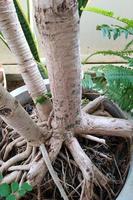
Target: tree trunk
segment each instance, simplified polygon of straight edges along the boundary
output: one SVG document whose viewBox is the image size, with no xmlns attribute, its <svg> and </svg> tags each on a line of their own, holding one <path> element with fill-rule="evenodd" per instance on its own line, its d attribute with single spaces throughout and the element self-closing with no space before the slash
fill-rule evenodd
<svg viewBox="0 0 133 200">
<path fill-rule="evenodd" d="M 13 0 L 9 0 L 5 1 L 6 0 L 1 0 L 0 3 L 0 28 L 11 50 L 15 55 L 18 61 L 19 67 L 20 65 L 20 70 L 25 83 L 35 103 L 37 98 L 45 94 L 46 92 L 46 88 L 43 80 L 41 76 L 36 63 L 31 53 L 30 49 L 26 40 L 20 24 L 16 13 L 15 6 L 14 8 Z M 42 121 L 47 119 L 50 111 L 51 111 L 51 106 L 44 104 L 37 104 L 37 106 L 40 117 Z"/>
<path fill-rule="evenodd" d="M 48 134 L 44 135 L 44 130 L 41 130 L 32 120 L 28 114 L 20 104 L 20 103 L 15 100 L 0 84 L 0 117 L 17 132 L 22 136 L 30 143 L 33 145 L 39 146 L 39 145 L 45 141 L 47 135 Z"/>
<path fill-rule="evenodd" d="M 52 94 L 55 122 L 56 126 L 67 129 L 73 128 L 76 122 L 77 118 L 80 114 L 81 109 L 80 105 L 81 101 L 81 86 L 80 75 L 81 70 L 80 63 L 79 40 L 79 17 L 78 13 L 77 4 L 75 0 L 71 1 L 60 0 L 50 1 L 43 1 L 39 0 L 35 2 L 35 13 L 37 25 L 41 36 L 44 47 L 47 64 L 48 71 L 50 82 L 50 86 Z"/>
</svg>

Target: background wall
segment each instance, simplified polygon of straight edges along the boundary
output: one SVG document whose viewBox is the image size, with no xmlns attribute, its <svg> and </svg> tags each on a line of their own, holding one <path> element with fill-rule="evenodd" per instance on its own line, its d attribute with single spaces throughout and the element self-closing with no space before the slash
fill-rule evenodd
<svg viewBox="0 0 133 200">
<path fill-rule="evenodd" d="M 82 57 L 86 57 L 89 54 L 97 50 L 110 49 L 116 49 L 114 50 L 122 49 L 124 46 L 128 41 L 123 37 L 122 37 L 116 41 L 111 40 L 103 38 L 102 34 L 98 31 L 96 31 L 96 25 L 99 24 L 106 24 L 104 23 L 114 24 L 115 22 L 116 21 L 99 15 L 87 12 L 84 12 L 81 21 L 81 29 L 80 33 L 81 47 L 81 53 Z M 90 6 L 95 6 L 100 8 L 107 9 L 114 11 L 117 15 L 119 15 L 123 17 L 128 17 L 133 19 L 133 10 L 132 12 L 133 5 L 133 1 L 129 0 L 92 0 L 90 4 Z M 0 42 L 0 63 L 15 63 L 16 61 L 14 57 L 4 45 Z M 109 57 L 98 56 L 94 57 L 89 61 L 96 62 L 106 62 L 104 61 L 111 62 L 121 62 L 120 58 L 114 57 Z M 20 0 L 23 4 L 25 9 L 26 9 L 26 1 L 24 0 Z M 42 50 L 41 52 L 41 56 L 43 56 Z"/>
</svg>

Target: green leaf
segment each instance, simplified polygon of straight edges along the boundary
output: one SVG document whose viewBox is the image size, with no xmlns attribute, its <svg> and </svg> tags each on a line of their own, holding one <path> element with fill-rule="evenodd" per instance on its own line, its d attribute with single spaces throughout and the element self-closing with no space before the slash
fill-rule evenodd
<svg viewBox="0 0 133 200">
<path fill-rule="evenodd" d="M 0 196 L 3 197 L 7 197 L 10 193 L 11 192 L 10 187 L 7 183 L 4 183 L 0 185 Z"/>
<path fill-rule="evenodd" d="M 25 196 L 26 192 L 24 189 L 19 189 L 18 192 L 20 196 L 21 197 Z"/>
<path fill-rule="evenodd" d="M 106 10 L 100 8 L 94 7 L 87 7 L 85 8 L 81 8 L 81 10 L 92 12 L 106 16 L 111 17 L 115 16 L 114 15 L 114 13 L 112 11 Z"/>
<path fill-rule="evenodd" d="M 16 200 L 16 199 L 15 195 L 11 194 L 5 199 L 8 200 Z"/>
<path fill-rule="evenodd" d="M 112 30 L 114 35 L 113 36 L 114 41 L 115 40 L 120 36 L 120 32 L 119 29 L 114 29 Z"/>
<path fill-rule="evenodd" d="M 11 189 L 13 193 L 17 191 L 18 191 L 19 187 L 19 184 L 17 182 L 13 182 L 11 185 Z"/>
<path fill-rule="evenodd" d="M 44 94 L 45 95 L 38 96 L 36 99 L 36 104 L 42 104 L 46 103 L 49 99 L 49 97 L 48 96 Z"/>
<path fill-rule="evenodd" d="M 124 30 L 125 36 L 126 40 L 127 39 L 129 34 L 128 30 Z"/>
<path fill-rule="evenodd" d="M 27 191 L 27 192 L 32 191 L 32 186 L 26 182 L 22 184 L 21 189 Z"/>
</svg>

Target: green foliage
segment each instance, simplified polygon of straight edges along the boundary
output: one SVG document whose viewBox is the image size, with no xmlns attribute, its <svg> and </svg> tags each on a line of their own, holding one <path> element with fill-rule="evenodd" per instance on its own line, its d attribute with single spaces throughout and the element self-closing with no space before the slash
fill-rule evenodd
<svg viewBox="0 0 133 200">
<path fill-rule="evenodd" d="M 81 17 L 83 10 L 81 10 L 81 8 L 85 8 L 87 4 L 88 0 L 78 0 L 78 4 L 79 12 L 79 16 Z"/>
<path fill-rule="evenodd" d="M 7 183 L 4 183 L 0 185 L 0 195 L 1 197 L 5 197 L 9 196 L 11 192 L 10 187 Z"/>
<path fill-rule="evenodd" d="M 0 199 L 1 197 L 4 198 L 6 200 L 14 200 L 18 199 L 15 197 L 19 195 L 21 197 L 25 196 L 26 193 L 32 191 L 32 186 L 30 185 L 26 182 L 24 182 L 20 187 L 19 184 L 16 182 L 14 182 L 10 184 L 4 183 L 0 184 Z M 3 177 L 1 174 L 1 179 L 2 181 Z"/>
<path fill-rule="evenodd" d="M 100 54 L 105 56 L 108 55 L 112 56 L 112 55 L 120 57 L 124 59 L 129 65 L 129 66 L 133 66 L 133 58 L 129 56 L 133 54 L 133 50 L 128 50 L 124 51 L 126 50 L 119 51 L 107 50 L 105 51 L 98 51 L 88 56 L 83 62 L 83 64 L 87 63 L 87 62 L 91 57 L 96 55 L 100 55 Z"/>
<path fill-rule="evenodd" d="M 38 65 L 39 70 L 43 78 L 47 78 L 48 77 L 46 67 L 41 63 L 38 50 L 37 45 L 37 41 L 35 41 L 35 39 L 34 35 L 31 30 L 29 23 L 26 17 L 21 4 L 19 0 L 13 0 L 14 2 L 14 3 L 18 17 L 19 20 L 23 31 L 28 44 L 30 48 L 32 54 Z"/>
<path fill-rule="evenodd" d="M 131 41 L 127 43 L 124 49 L 125 51 L 131 48 L 133 44 L 133 40 L 131 40 Z"/>
<path fill-rule="evenodd" d="M 126 66 L 105 65 L 102 65 L 97 67 L 93 67 L 85 74 L 83 82 L 83 87 L 86 88 L 91 88 L 96 90 L 103 94 L 106 94 L 110 98 L 116 102 L 121 106 L 121 108 L 129 112 L 132 112 L 133 108 L 133 67 L 132 69 L 133 63 L 133 59 L 132 55 L 133 53 L 133 49 L 131 48 L 133 44 L 133 40 L 129 41 L 131 42 L 128 42 L 123 50 L 119 51 L 108 50 L 104 51 L 98 51 L 94 53 L 87 57 L 83 63 L 83 64 L 87 62 L 89 58 L 93 57 L 92 56 L 101 54 L 105 56 L 107 55 L 116 56 L 120 57 L 126 61 L 128 65 Z M 124 34 L 126 39 L 127 39 L 129 35 L 133 35 L 133 20 L 131 19 L 123 18 L 115 16 L 115 14 L 111 11 L 101 9 L 92 7 L 87 7 L 81 10 L 85 10 L 88 11 L 95 13 L 112 18 L 120 22 L 124 22 L 124 27 L 116 25 L 111 25 L 111 26 L 106 24 L 100 25 L 97 26 L 97 30 L 101 30 L 103 34 L 103 36 L 110 38 L 109 39 L 113 38 L 115 40 L 121 36 L 123 34 Z"/>
<path fill-rule="evenodd" d="M 22 8 L 22 5 L 21 5 L 19 0 L 13 0 L 14 2 L 14 3 L 18 17 L 19 20 L 23 31 L 26 39 L 28 43 L 33 56 L 36 61 L 40 62 L 39 54 L 38 51 L 36 42 L 33 34 L 30 28 L 29 22 L 28 21 Z"/>
<path fill-rule="evenodd" d="M 126 24 L 127 29 L 128 27 L 133 28 L 133 20 L 132 19 L 124 18 L 120 17 L 115 15 L 113 11 L 101 9 L 102 8 L 92 7 L 87 7 L 83 8 L 82 6 L 81 10 L 86 11 L 92 12 L 98 14 L 108 17 L 112 18 L 120 22 L 124 22 L 122 23 Z"/>
<path fill-rule="evenodd" d="M 127 28 L 119 26 L 112 26 L 114 25 L 110 26 L 106 24 L 102 24 L 104 25 L 99 25 L 97 26 L 97 30 L 101 30 L 103 34 L 104 37 L 108 37 L 110 40 L 113 36 L 114 41 L 115 40 L 121 36 L 123 34 L 124 34 L 126 39 L 127 39 L 129 35 L 133 35 L 133 28 L 131 28 L 127 27 Z"/>
<path fill-rule="evenodd" d="M 51 96 L 51 93 L 47 92 L 49 93 L 46 93 L 42 95 L 37 97 L 36 100 L 36 104 L 43 104 L 46 103 L 49 99 L 50 101 Z"/>
<path fill-rule="evenodd" d="M 11 190 L 13 193 L 17 191 L 18 191 L 19 187 L 19 184 L 17 182 L 13 182 L 11 185 Z"/>
<path fill-rule="evenodd" d="M 86 75 L 84 77 L 84 82 L 86 82 L 87 83 L 82 86 L 85 88 L 91 88 L 96 90 L 103 94 L 106 94 L 110 98 L 119 104 L 122 109 L 127 111 L 130 112 L 133 108 L 133 69 L 126 66 L 122 66 L 106 65 L 100 65 L 102 66 L 92 67 L 86 74 L 90 75 L 92 72 L 96 75 L 91 76 L 91 80 L 93 83 L 93 87 L 88 84 L 90 81 Z"/>
<path fill-rule="evenodd" d="M 87 11 L 99 14 L 110 17 L 114 17 L 114 13 L 111 11 L 106 10 L 95 7 L 89 7 L 83 8 L 82 6 L 81 10 L 83 11 Z"/>
</svg>

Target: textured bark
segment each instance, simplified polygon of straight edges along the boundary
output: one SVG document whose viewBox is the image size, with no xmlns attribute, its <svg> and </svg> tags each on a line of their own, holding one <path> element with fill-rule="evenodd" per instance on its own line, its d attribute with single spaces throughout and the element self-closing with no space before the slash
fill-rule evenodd
<svg viewBox="0 0 133 200">
<path fill-rule="evenodd" d="M 33 187 L 34 186 L 38 184 L 42 181 L 48 170 L 48 169 L 44 161 L 44 159 L 42 159 L 37 162 L 33 161 L 33 162 L 28 174 L 28 179 L 30 183 L 31 183 Z M 53 162 L 54 162 L 56 158 L 59 153 L 62 146 L 62 140 L 59 135 L 59 138 L 51 138 L 50 143 L 49 153 L 49 157 L 52 163 Z"/>
<path fill-rule="evenodd" d="M 35 1 L 35 10 L 36 20 L 45 50 L 45 54 L 47 61 L 47 65 L 50 82 L 50 86 L 52 94 L 54 113 L 55 121 L 56 126 L 69 129 L 74 126 L 78 115 L 80 115 L 81 88 L 80 74 L 81 70 L 80 68 L 79 37 L 79 19 L 77 6 L 76 1 L 55 0 L 47 1 L 37 0 L 39 1 Z"/>
<path fill-rule="evenodd" d="M 94 100 L 90 102 L 84 107 L 83 107 L 82 111 L 83 111 L 90 114 L 97 110 L 98 108 L 106 98 L 107 97 L 101 96 L 100 96 Z"/>
<path fill-rule="evenodd" d="M 44 142 L 44 138 L 45 138 L 43 134 L 44 134 L 42 130 L 34 123 L 28 114 L 16 100 L 0 85 L 0 117 L 9 125 L 14 128 L 15 131 L 17 132 L 26 139 L 26 140 L 34 145 L 38 145 L 43 142 Z M 47 136 L 47 131 L 46 134 Z"/>
<path fill-rule="evenodd" d="M 18 61 L 18 62 L 22 76 L 32 97 L 34 101 L 36 101 L 37 97 L 42 95 L 46 92 L 46 88 L 43 80 L 41 76 L 36 63 L 33 57 L 23 32 L 17 16 L 15 8 L 13 2 L 13 0 L 0 0 L 0 28 L 11 50 L 15 55 Z M 38 111 L 40 116 L 41 120 L 46 120 L 48 116 L 51 109 L 51 105 L 50 107 L 44 104 L 37 104 Z"/>
<path fill-rule="evenodd" d="M 92 134 L 101 135 L 112 136 L 123 137 L 131 139 L 131 138 L 133 135 L 133 121 L 129 121 L 127 120 L 114 118 L 104 117 L 97 116 L 91 115 L 84 113 L 83 112 L 81 120 L 78 126 L 78 123 L 77 126 L 75 129 L 75 133 L 78 134 Z"/>
</svg>

